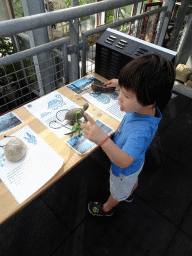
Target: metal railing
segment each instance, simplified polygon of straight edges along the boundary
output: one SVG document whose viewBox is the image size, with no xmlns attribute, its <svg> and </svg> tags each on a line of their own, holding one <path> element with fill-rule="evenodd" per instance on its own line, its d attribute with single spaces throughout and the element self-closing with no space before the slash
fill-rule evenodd
<svg viewBox="0 0 192 256">
<path fill-rule="evenodd" d="M 136 16 L 113 23 L 82 33 L 81 37 L 82 41 L 80 41 L 78 28 L 74 25 L 74 19 L 105 11 L 140 2 L 139 0 L 124 0 L 118 1 L 109 0 L 101 2 L 75 7 L 52 12 L 34 15 L 17 19 L 0 22 L 0 37 L 5 37 L 47 26 L 61 22 L 69 22 L 73 31 L 70 31 L 70 37 L 73 32 L 78 40 L 70 42 L 72 44 L 67 46 L 67 39 L 60 39 L 56 41 L 48 43 L 20 52 L 1 58 L 0 59 L 0 114 L 5 113 L 34 99 L 50 92 L 68 83 L 70 74 L 75 74 L 70 82 L 78 79 L 77 75 L 79 72 L 79 65 L 81 62 L 81 77 L 94 70 L 94 63 L 95 53 L 94 51 L 96 38 L 109 27 L 121 30 L 123 26 L 127 28 L 135 21 L 140 21 L 145 17 L 150 17 L 157 13 L 161 13 L 158 26 L 158 30 L 156 36 L 156 42 L 158 45 L 158 38 L 160 38 L 163 25 L 162 19 L 164 19 L 166 11 L 170 7 L 166 5 L 162 7 Z M 77 57 L 75 66 L 72 56 Z M 95 40 L 91 41 L 90 37 L 95 37 Z M 86 65 L 86 61 L 90 63 L 90 66 Z M 40 55 L 40 60 L 36 61 Z M 92 52 L 90 49 L 92 46 Z"/>
<path fill-rule="evenodd" d="M 73 20 L 90 15 L 121 7 L 128 5 L 135 4 L 142 1 L 138 0 L 124 0 L 118 1 L 108 0 L 106 1 L 98 2 L 80 6 L 60 10 L 52 12 L 38 14 L 25 17 L 12 20 L 8 20 L 0 22 L 0 38 L 3 37 L 9 36 L 23 32 L 32 30 L 56 24 L 57 23 L 65 22 L 69 21 L 73 22 Z"/>
</svg>

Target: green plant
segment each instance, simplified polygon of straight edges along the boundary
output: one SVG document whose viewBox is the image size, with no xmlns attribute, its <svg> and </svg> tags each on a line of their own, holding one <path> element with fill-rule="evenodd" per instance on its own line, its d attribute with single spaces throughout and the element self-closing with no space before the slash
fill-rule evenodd
<svg viewBox="0 0 192 256">
<path fill-rule="evenodd" d="M 106 11 L 106 15 L 105 20 L 106 18 L 106 24 L 114 23 L 113 22 L 114 10 L 108 10 L 110 11 Z"/>
<path fill-rule="evenodd" d="M 83 5 L 91 3 L 96 2 L 95 0 L 80 0 L 78 1 L 79 5 Z M 65 0 L 65 2 L 67 6 L 67 8 L 71 7 L 71 0 Z"/>
<path fill-rule="evenodd" d="M 19 18 L 24 16 L 23 9 L 22 5 L 21 0 L 11 0 L 11 2 L 14 12 L 16 18 Z"/>
<path fill-rule="evenodd" d="M 2 37 L 4 38 L 0 38 L 0 57 L 6 57 L 4 56 L 9 55 L 13 53 L 13 45 L 10 38 L 6 37 Z"/>
<path fill-rule="evenodd" d="M 71 0 L 65 0 L 65 1 L 67 8 L 71 7 Z"/>
<path fill-rule="evenodd" d="M 7 75 L 7 77 L 4 75 L 9 74 L 14 72 L 14 69 L 12 65 L 10 64 L 3 68 L 1 66 L 0 71 L 0 78 L 1 76 L 0 83 L 1 87 L 2 85 L 1 91 L 4 86 L 14 82 L 14 75 Z M 2 37 L 4 38 L 0 38 L 0 57 L 4 57 L 13 53 L 14 49 L 13 50 L 13 45 L 10 38 L 6 37 Z"/>
</svg>

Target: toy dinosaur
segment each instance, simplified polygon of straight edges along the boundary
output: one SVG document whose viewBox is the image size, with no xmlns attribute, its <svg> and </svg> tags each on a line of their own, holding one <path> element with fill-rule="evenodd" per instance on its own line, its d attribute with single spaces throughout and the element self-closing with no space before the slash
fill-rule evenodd
<svg viewBox="0 0 192 256">
<path fill-rule="evenodd" d="M 79 121 L 80 118 L 79 118 L 82 114 L 82 110 L 80 110 L 76 112 L 75 115 L 75 122 L 72 128 L 72 131 L 68 133 L 64 134 L 66 135 L 70 134 L 71 138 L 72 137 L 74 133 L 78 130 L 79 134 L 80 137 L 82 135 L 81 130 L 80 124 Z"/>
<path fill-rule="evenodd" d="M 76 114 L 79 110 L 80 111 L 80 115 L 79 113 L 77 118 L 80 119 L 83 117 L 84 110 L 85 112 L 88 109 L 89 105 L 88 103 L 85 103 L 83 107 L 84 108 L 74 108 L 68 111 L 65 115 L 65 119 L 67 119 L 68 120 L 70 125 L 74 125 L 76 121 Z"/>
</svg>

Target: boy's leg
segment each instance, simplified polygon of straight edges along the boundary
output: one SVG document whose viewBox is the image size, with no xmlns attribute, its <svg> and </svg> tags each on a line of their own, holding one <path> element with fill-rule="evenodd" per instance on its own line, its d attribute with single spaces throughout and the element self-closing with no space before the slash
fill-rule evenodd
<svg viewBox="0 0 192 256">
<path fill-rule="evenodd" d="M 116 200 L 116 198 L 115 200 L 111 194 L 110 195 L 106 203 L 104 203 L 102 209 L 104 212 L 108 212 L 109 211 L 119 203 L 120 202 Z"/>
<path fill-rule="evenodd" d="M 135 183 L 128 198 L 123 201 L 130 203 L 133 201 L 133 193 L 137 187 L 138 185 L 138 181 L 136 182 Z"/>
<path fill-rule="evenodd" d="M 120 202 L 116 200 L 116 198 L 115 200 L 111 194 L 110 195 L 106 203 L 104 203 L 102 209 L 104 212 L 108 212 L 109 211 L 119 203 Z M 132 195 L 132 194 L 137 187 L 138 185 L 138 180 L 134 185 L 133 187 L 130 195 Z"/>
<path fill-rule="evenodd" d="M 134 185 L 131 192 L 130 197 L 134 191 L 138 186 L 138 180 Z"/>
</svg>

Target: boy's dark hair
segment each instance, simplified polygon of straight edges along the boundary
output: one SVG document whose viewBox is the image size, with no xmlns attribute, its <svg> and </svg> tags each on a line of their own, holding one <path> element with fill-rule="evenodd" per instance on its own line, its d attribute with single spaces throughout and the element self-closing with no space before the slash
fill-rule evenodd
<svg viewBox="0 0 192 256">
<path fill-rule="evenodd" d="M 171 97 L 171 90 L 172 90 L 175 78 L 175 70 L 172 62 L 159 55 L 155 54 L 146 54 L 131 61 L 121 69 L 119 77 L 119 85 L 127 89 L 132 89 L 136 93 L 138 102 L 144 106 L 150 105 L 155 103 L 160 108 L 161 113 Z"/>
</svg>

